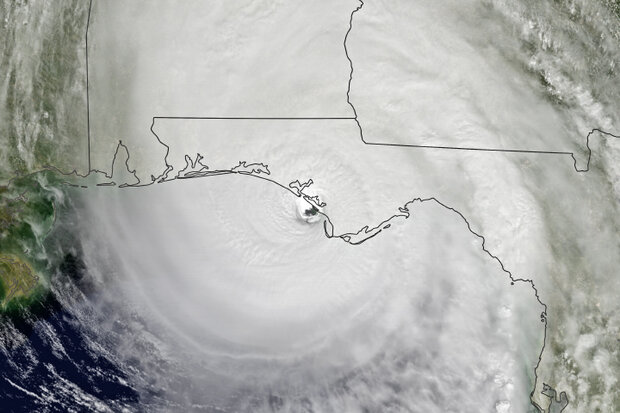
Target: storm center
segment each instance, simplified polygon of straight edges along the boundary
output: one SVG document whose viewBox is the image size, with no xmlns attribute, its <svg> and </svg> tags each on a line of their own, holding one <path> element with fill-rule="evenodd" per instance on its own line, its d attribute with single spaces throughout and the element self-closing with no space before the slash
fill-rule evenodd
<svg viewBox="0 0 620 413">
<path fill-rule="evenodd" d="M 298 219 L 310 224 L 316 223 L 321 220 L 321 212 L 323 212 L 323 208 L 312 203 L 301 197 L 299 197 L 295 200 L 297 215 Z M 319 205 L 323 201 L 319 199 Z"/>
</svg>

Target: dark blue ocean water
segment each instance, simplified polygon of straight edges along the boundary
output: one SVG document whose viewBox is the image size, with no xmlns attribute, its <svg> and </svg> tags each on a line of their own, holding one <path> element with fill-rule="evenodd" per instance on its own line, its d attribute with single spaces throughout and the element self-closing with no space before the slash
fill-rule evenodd
<svg viewBox="0 0 620 413">
<path fill-rule="evenodd" d="M 79 311 L 89 311 L 89 283 L 84 281 L 85 267 L 74 255 L 67 254 L 60 261 L 55 281 L 62 284 L 62 289 L 54 288 L 29 309 L 0 317 L 0 412 L 49 412 L 140 411 L 138 393 L 132 386 L 119 361 L 113 359 L 114 355 L 104 350 L 114 347 L 113 339 L 84 324 L 88 318 L 80 317 Z M 61 302 L 68 302 L 69 295 L 75 296 L 82 305 L 66 309 Z M 53 291 L 62 291 L 67 296 L 61 297 Z"/>
<path fill-rule="evenodd" d="M 58 301 L 51 297 L 46 299 L 43 310 L 38 314 L 4 319 L 2 323 L 9 323 L 28 339 L 21 344 L 2 350 L 0 354 L 0 412 L 47 412 L 74 411 L 79 412 L 96 411 L 98 402 L 102 412 L 106 410 L 105 406 L 115 411 L 123 406 L 135 411 L 139 400 L 137 392 L 125 382 L 126 376 L 115 362 L 93 351 L 78 320 L 70 313 L 63 310 Z"/>
</svg>

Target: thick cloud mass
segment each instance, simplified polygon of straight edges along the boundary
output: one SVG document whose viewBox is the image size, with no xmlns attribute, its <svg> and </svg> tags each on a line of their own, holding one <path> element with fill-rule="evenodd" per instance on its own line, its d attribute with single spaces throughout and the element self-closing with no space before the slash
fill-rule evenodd
<svg viewBox="0 0 620 413">
<path fill-rule="evenodd" d="M 310 225 L 297 219 L 297 197 L 273 183 L 249 176 L 231 175 L 182 181 L 120 191 L 88 190 L 89 211 L 85 250 L 91 268 L 104 268 L 111 264 L 121 279 L 123 306 L 140 308 L 151 330 L 163 332 L 160 340 L 175 349 L 171 359 L 188 364 L 182 372 L 193 378 L 200 391 L 188 389 L 167 395 L 172 399 L 186 398 L 196 403 L 215 403 L 224 408 L 246 408 L 256 402 L 256 410 L 268 410 L 270 393 L 294 411 L 305 404 L 325 411 L 410 409 L 419 412 L 440 408 L 446 411 L 492 410 L 503 404 L 526 405 L 532 382 L 517 371 L 534 368 L 542 341 L 541 307 L 528 283 L 511 284 L 507 273 L 482 250 L 481 240 L 469 231 L 463 218 L 433 202 L 408 204 L 412 217 L 395 221 L 390 230 L 359 246 L 326 237 L 322 225 Z M 153 354 L 135 355 L 130 349 L 124 357 L 157 357 Z M 217 376 L 221 387 L 212 388 L 207 384 Z M 106 262 L 97 262 L 101 250 L 107 250 Z"/>
<path fill-rule="evenodd" d="M 362 145 L 359 124 L 367 141 L 568 151 L 585 167 L 585 136 L 593 127 L 620 134 L 619 7 L 613 0 L 527 0 L 363 1 L 291 1 L 107 0 L 50 2 L 0 0 L 4 52 L 0 60 L 1 175 L 31 171 L 45 165 L 86 173 L 87 166 L 109 172 L 116 153 L 115 182 L 148 183 L 168 168 L 168 179 L 188 171 L 194 158 L 212 170 L 256 170 L 283 185 L 312 180 L 338 235 L 381 223 L 414 197 L 435 197 L 464 215 L 475 232 L 485 236 L 485 246 L 517 277 L 532 278 L 547 309 L 547 343 L 539 367 L 534 399 L 544 407 L 551 401 L 540 392 L 544 382 L 569 395 L 567 412 L 620 411 L 619 303 L 620 141 L 592 134 L 590 173 L 576 174 L 570 156 L 438 150 Z M 390 221 L 391 227 L 358 247 L 323 235 L 323 215 L 305 216 L 306 202 L 278 186 L 253 177 L 232 175 L 132 188 L 72 188 L 41 258 L 51 272 L 62 263 L 52 282 L 54 316 L 46 321 L 29 320 L 33 331 L 23 331 L 9 323 L 0 324 L 3 378 L 0 399 L 7 393 L 22 411 L 66 410 L 68 406 L 91 411 L 364 411 L 527 411 L 542 337 L 541 306 L 528 283 L 510 285 L 508 275 L 485 252 L 460 216 L 431 201 L 408 204 L 412 217 Z M 280 122 L 165 119 L 159 116 L 339 117 L 347 119 Z M 88 66 L 86 71 L 85 34 L 89 9 Z"/>
</svg>

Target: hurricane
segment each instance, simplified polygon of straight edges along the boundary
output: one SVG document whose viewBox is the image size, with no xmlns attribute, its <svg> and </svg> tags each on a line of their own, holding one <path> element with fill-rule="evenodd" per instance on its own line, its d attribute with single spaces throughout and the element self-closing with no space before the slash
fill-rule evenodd
<svg viewBox="0 0 620 413">
<path fill-rule="evenodd" d="M 619 408 L 620 277 L 620 167 L 620 8 L 614 1 L 511 1 L 507 0 L 287 2 L 62 1 L 55 3 L 6 1 L 0 5 L 3 40 L 0 127 L 0 235 L 0 399 L 8 411 L 374 412 L 612 412 Z"/>
</svg>

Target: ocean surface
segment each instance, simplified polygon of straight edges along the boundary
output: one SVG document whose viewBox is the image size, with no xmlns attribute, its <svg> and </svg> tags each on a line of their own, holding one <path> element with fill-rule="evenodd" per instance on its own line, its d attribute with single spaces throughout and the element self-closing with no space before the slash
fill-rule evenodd
<svg viewBox="0 0 620 413">
<path fill-rule="evenodd" d="M 31 307 L 1 316 L 0 325 L 0 411 L 111 411 L 486 412 L 557 412 L 565 403 L 540 394 L 544 382 L 567 397 L 565 412 L 611 412 L 620 409 L 620 303 L 620 165 L 620 140 L 594 133 L 589 173 L 577 173 L 570 156 L 395 150 L 362 146 L 356 122 L 278 127 L 244 124 L 193 127 L 172 122 L 152 123 L 151 116 L 211 114 L 222 101 L 222 113 L 295 113 L 304 108 L 350 118 L 353 103 L 368 141 L 451 145 L 452 141 L 517 148 L 528 147 L 574 152 L 580 165 L 587 161 L 586 136 L 593 128 L 620 133 L 620 7 L 614 1 L 469 1 L 431 4 L 371 1 L 348 2 L 337 7 L 271 4 L 262 8 L 244 1 L 236 12 L 223 4 L 191 3 L 191 10 L 174 2 L 90 3 L 86 1 L 3 1 L 0 5 L 0 177 L 4 180 L 52 166 L 65 173 L 88 174 L 89 166 L 110 172 L 119 140 L 123 141 L 113 180 L 140 178 L 143 184 L 165 172 L 168 161 L 177 174 L 199 152 L 211 169 L 234 167 L 238 161 L 264 162 L 281 185 L 310 177 L 338 234 L 377 226 L 407 205 L 409 215 L 357 247 L 325 234 L 323 222 L 300 218 L 299 197 L 270 181 L 234 174 L 165 182 L 145 187 L 96 187 L 96 177 L 66 176 L 69 184 L 59 185 L 55 227 L 42 246 L 44 292 Z M 88 22 L 93 22 L 91 78 L 95 101 L 91 115 L 96 152 L 89 153 L 85 41 Z M 267 38 L 281 38 L 277 26 L 296 34 L 292 42 L 256 49 Z M 334 57 L 314 72 L 315 50 Z M 208 59 L 192 68 L 186 62 L 202 48 Z M 326 37 L 296 29 L 304 22 L 324 21 L 312 28 Z M 162 9 L 170 23 L 155 36 L 135 34 L 159 30 Z M 343 42 L 348 29 L 347 52 L 355 68 L 352 80 Z M 435 196 L 454 211 L 433 202 L 407 202 Z M 119 176 L 128 154 L 131 173 Z M 319 40 L 302 48 L 304 34 Z M 303 97 L 294 98 L 298 85 L 305 85 Z M 186 99 L 173 91 L 197 91 Z M 205 83 L 191 82 L 199 74 Z"/>
</svg>

